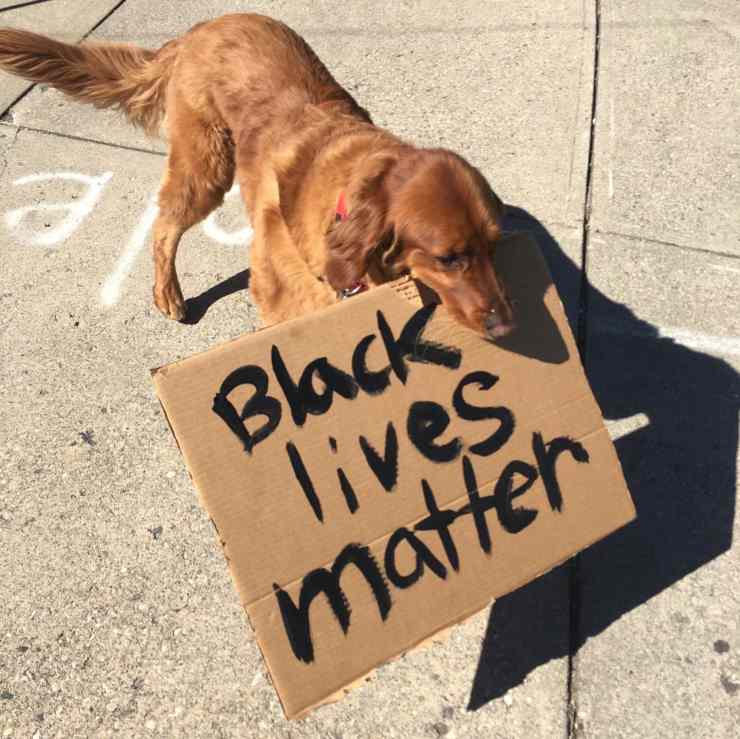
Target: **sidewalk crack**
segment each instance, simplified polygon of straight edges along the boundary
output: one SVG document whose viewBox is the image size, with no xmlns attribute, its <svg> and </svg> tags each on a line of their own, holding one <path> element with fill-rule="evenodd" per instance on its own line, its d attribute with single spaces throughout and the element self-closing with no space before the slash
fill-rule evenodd
<svg viewBox="0 0 740 739">
<path fill-rule="evenodd" d="M 18 131 L 27 131 L 53 137 L 93 144 L 129 151 L 132 151 L 162 157 L 167 156 L 166 153 L 153 149 L 146 149 L 142 147 L 116 143 L 85 137 L 19 124 L 10 124 L 0 120 L 0 127 L 8 127 L 13 126 Z"/>
<path fill-rule="evenodd" d="M 674 248 L 704 254 L 735 259 L 740 258 L 740 254 L 721 250 L 695 246 L 662 239 L 657 239 L 642 235 L 637 235 L 624 232 L 617 230 L 603 230 L 598 228 L 594 228 L 593 233 L 605 236 L 612 236 L 622 238 L 631 241 L 641 242 Z"/>
<path fill-rule="evenodd" d="M 0 157 L 0 178 L 1 180 L 8 166 L 9 160 L 9 156 L 18 138 L 20 132 L 20 128 L 14 127 L 13 137 L 6 150 Z"/>
<path fill-rule="evenodd" d="M 0 13 L 35 5 L 41 4 L 52 1 L 50 0 L 26 0 L 17 3 L 13 5 L 7 6 L 0 9 Z"/>
<path fill-rule="evenodd" d="M 594 0 L 594 52 L 592 93 L 586 183 L 583 211 L 581 258 L 581 282 L 579 292 L 578 319 L 576 340 L 581 360 L 585 367 L 587 355 L 588 311 L 588 295 L 589 291 L 588 270 L 588 252 L 591 230 L 591 218 L 593 198 L 593 178 L 596 126 L 600 64 L 601 30 L 601 0 Z M 581 614 L 580 591 L 580 554 L 571 559 L 569 570 L 569 645 L 567 683 L 567 732 L 569 739 L 577 739 L 583 733 L 578 714 L 575 679 L 577 652 L 580 645 L 580 618 Z"/>
</svg>

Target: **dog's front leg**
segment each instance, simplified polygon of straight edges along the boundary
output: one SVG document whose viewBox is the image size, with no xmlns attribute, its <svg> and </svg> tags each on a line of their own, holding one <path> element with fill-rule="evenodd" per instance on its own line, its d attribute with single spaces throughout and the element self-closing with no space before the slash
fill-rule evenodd
<svg viewBox="0 0 740 739">
<path fill-rule="evenodd" d="M 250 290 L 252 298 L 259 309 L 265 325 L 270 325 L 314 311 L 337 302 L 336 292 L 326 283 L 320 280 L 312 273 L 296 247 L 291 234 L 283 218 L 279 203 L 273 202 L 256 208 L 253 226 L 255 232 L 250 263 Z"/>
</svg>

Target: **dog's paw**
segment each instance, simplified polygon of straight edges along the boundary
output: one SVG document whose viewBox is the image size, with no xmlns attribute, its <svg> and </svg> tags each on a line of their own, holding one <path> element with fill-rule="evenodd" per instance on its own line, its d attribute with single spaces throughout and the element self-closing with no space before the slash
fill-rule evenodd
<svg viewBox="0 0 740 739">
<path fill-rule="evenodd" d="M 185 302 L 179 285 L 175 282 L 171 282 L 161 287 L 155 286 L 153 292 L 154 304 L 163 315 L 171 319 L 179 321 L 184 320 L 186 313 Z"/>
</svg>

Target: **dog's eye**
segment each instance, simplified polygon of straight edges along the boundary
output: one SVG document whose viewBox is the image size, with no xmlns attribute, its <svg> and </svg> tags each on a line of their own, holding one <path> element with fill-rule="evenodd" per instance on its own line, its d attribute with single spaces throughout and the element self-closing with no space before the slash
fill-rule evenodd
<svg viewBox="0 0 740 739">
<path fill-rule="evenodd" d="M 463 271 L 467 270 L 470 263 L 470 256 L 466 253 L 453 253 L 448 255 L 435 257 L 440 265 L 441 265 L 443 269 L 450 271 Z"/>
<path fill-rule="evenodd" d="M 436 257 L 437 261 L 445 267 L 448 268 L 452 268 L 456 266 L 459 260 L 459 255 L 455 254 L 440 256 Z"/>
</svg>

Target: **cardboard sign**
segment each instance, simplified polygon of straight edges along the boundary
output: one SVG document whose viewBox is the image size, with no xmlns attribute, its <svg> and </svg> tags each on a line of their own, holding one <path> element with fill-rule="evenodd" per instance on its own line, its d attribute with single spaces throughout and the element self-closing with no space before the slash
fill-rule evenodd
<svg viewBox="0 0 740 739">
<path fill-rule="evenodd" d="M 559 298 L 535 243 L 519 236 L 496 247 L 495 265 L 515 303 L 519 329 L 496 345 L 455 324 L 435 302 L 425 302 L 410 278 L 364 293 L 317 313 L 252 334 L 153 372 L 155 386 L 202 502 L 217 528 L 234 580 L 288 718 L 299 716 L 387 661 L 485 607 L 494 598 L 518 588 L 624 524 L 635 515 L 616 454 L 586 380 Z"/>
</svg>

